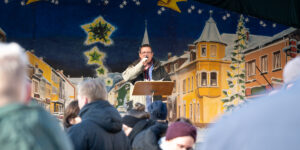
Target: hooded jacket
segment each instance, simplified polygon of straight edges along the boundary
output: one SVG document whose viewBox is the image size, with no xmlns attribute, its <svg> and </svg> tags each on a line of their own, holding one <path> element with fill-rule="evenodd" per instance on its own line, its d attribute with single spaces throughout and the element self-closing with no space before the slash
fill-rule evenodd
<svg viewBox="0 0 300 150">
<path fill-rule="evenodd" d="M 128 140 L 126 136 L 122 130 L 122 126 L 121 117 L 117 110 L 113 107 L 105 100 L 98 100 L 88 104 L 84 106 L 81 110 L 79 114 L 82 120 L 82 122 L 78 124 L 71 127 L 68 133 L 74 145 L 75 150 L 126 150 L 130 149 L 130 144 L 129 146 Z"/>
<path fill-rule="evenodd" d="M 0 149 L 7 150 L 72 150 L 71 142 L 65 133 L 59 125 L 59 121 L 53 116 L 47 112 L 42 108 L 40 106 L 34 105 L 29 106 L 20 104 L 10 104 L 0 108 Z"/>
<path fill-rule="evenodd" d="M 135 138 L 132 144 L 132 150 L 160 150 L 160 147 L 158 143 L 159 139 L 165 134 L 168 127 L 168 124 L 163 122 L 156 122 L 155 124 L 139 133 Z"/>
</svg>

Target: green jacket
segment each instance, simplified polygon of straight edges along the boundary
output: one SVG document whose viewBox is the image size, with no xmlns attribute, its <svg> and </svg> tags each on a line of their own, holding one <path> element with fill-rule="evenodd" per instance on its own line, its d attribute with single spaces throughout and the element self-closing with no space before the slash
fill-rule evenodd
<svg viewBox="0 0 300 150">
<path fill-rule="evenodd" d="M 71 150 L 72 146 L 68 138 L 60 127 L 59 128 L 58 120 L 39 106 L 34 105 L 32 106 L 27 106 L 19 104 L 10 104 L 0 108 L 0 149 L 7 150 Z"/>
</svg>

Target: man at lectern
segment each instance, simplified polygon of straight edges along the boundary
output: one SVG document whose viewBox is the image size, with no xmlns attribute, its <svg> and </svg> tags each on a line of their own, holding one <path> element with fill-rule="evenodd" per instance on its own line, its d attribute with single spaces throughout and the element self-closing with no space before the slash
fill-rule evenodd
<svg viewBox="0 0 300 150">
<path fill-rule="evenodd" d="M 171 81 L 171 80 L 168 74 L 165 70 L 160 61 L 154 58 L 153 59 L 154 54 L 150 45 L 148 44 L 144 44 L 140 47 L 139 54 L 139 59 L 134 62 L 130 65 L 128 67 L 122 74 L 123 79 L 132 83 L 133 84 L 137 81 L 154 81 L 158 80 L 167 81 Z M 150 96 L 146 96 L 146 101 L 144 97 L 143 100 L 139 100 L 140 103 L 145 104 L 145 100 L 146 102 L 146 108 L 151 102 L 152 98 Z M 155 100 L 161 99 L 161 96 L 157 96 L 159 97 L 154 97 Z M 134 102 L 135 103 L 138 101 Z"/>
</svg>

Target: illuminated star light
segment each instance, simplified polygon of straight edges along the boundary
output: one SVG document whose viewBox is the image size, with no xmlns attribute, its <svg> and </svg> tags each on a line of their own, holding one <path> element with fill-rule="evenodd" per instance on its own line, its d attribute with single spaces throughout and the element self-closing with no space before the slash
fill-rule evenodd
<svg viewBox="0 0 300 150">
<path fill-rule="evenodd" d="M 58 5 L 59 3 L 59 1 L 58 0 L 54 2 L 56 3 L 54 4 Z"/>
<path fill-rule="evenodd" d="M 87 3 L 91 3 L 91 0 L 87 0 Z"/>
<path fill-rule="evenodd" d="M 8 0 L 4 0 L 4 3 L 8 4 L 6 3 L 10 2 Z"/>
<path fill-rule="evenodd" d="M 228 13 L 227 12 L 226 17 L 230 17 L 230 14 Z"/>
<path fill-rule="evenodd" d="M 110 2 L 107 0 L 105 0 L 104 3 L 106 5 Z"/>
<path fill-rule="evenodd" d="M 272 27 L 273 26 L 274 29 L 276 27 L 276 23 L 273 23 Z"/>
<path fill-rule="evenodd" d="M 249 18 L 245 18 L 245 22 L 249 22 Z"/>
<path fill-rule="evenodd" d="M 200 8 L 198 11 L 198 14 L 202 14 L 202 10 Z"/>
<path fill-rule="evenodd" d="M 228 18 L 225 16 L 223 16 L 222 19 L 225 20 Z"/>
<path fill-rule="evenodd" d="M 165 11 L 165 8 L 163 7 L 161 7 L 161 11 Z"/>
<path fill-rule="evenodd" d="M 195 8 L 194 4 L 193 6 L 192 4 L 191 9 L 194 10 Z"/>
<path fill-rule="evenodd" d="M 21 5 L 24 6 L 25 4 L 25 2 L 23 1 L 21 1 Z"/>
<path fill-rule="evenodd" d="M 136 5 L 139 6 L 141 4 L 140 1 L 136 1 Z"/>
<path fill-rule="evenodd" d="M 134 2 L 136 2 L 136 0 L 131 0 Z"/>
<path fill-rule="evenodd" d="M 262 21 L 260 21 L 260 25 L 263 25 L 265 23 Z"/>
<path fill-rule="evenodd" d="M 124 8 L 124 7 L 121 3 L 119 7 L 122 8 L 120 9 Z"/>
<path fill-rule="evenodd" d="M 127 5 L 127 1 L 123 1 L 123 5 Z"/>
<path fill-rule="evenodd" d="M 265 23 L 261 26 L 266 27 L 267 25 Z"/>
<path fill-rule="evenodd" d="M 188 11 L 188 13 L 191 13 L 192 11 L 193 10 L 189 8 Z"/>
<path fill-rule="evenodd" d="M 158 15 L 161 15 L 163 13 L 161 12 L 163 11 L 159 10 L 157 11 Z"/>
</svg>

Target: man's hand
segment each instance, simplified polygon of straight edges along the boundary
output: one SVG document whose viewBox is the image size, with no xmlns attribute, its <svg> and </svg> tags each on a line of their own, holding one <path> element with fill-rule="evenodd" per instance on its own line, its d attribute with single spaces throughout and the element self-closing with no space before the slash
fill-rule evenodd
<svg viewBox="0 0 300 150">
<path fill-rule="evenodd" d="M 146 66 L 148 62 L 147 61 L 148 57 L 147 59 L 146 57 L 142 59 L 141 62 L 142 62 L 144 66 Z"/>
</svg>

